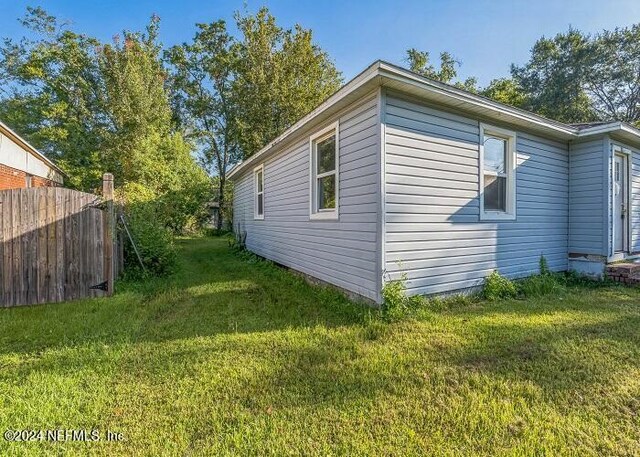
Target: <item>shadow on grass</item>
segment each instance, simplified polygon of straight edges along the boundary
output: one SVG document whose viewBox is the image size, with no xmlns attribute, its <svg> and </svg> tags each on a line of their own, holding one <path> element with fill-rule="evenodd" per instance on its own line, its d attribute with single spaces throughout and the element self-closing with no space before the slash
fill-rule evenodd
<svg viewBox="0 0 640 457">
<path fill-rule="evenodd" d="M 429 367 L 436 366 L 465 374 L 481 373 L 508 380 L 530 382 L 552 395 L 576 389 L 585 392 L 630 368 L 640 368 L 640 314 L 635 308 L 637 293 L 612 288 L 564 297 L 477 305 L 434 313 L 428 321 L 380 324 L 383 335 L 379 339 L 367 324 L 369 308 L 353 303 L 334 290 L 309 286 L 300 278 L 269 264 L 248 262 L 231 253 L 223 240 L 201 240 L 180 241 L 184 259 L 182 269 L 173 277 L 144 284 L 125 284 L 114 298 L 5 310 L 0 313 L 0 355 L 31 353 L 37 356 L 20 362 L 19 371 L 41 370 L 68 373 L 80 366 L 96 365 L 95 348 L 121 344 L 131 350 L 117 356 L 124 372 L 153 382 L 166 376 L 193 374 L 199 364 L 210 364 L 207 375 L 238 376 L 243 364 L 250 368 L 238 382 L 246 389 L 240 396 L 248 402 L 265 389 L 275 389 L 292 393 L 280 398 L 281 406 L 318 405 L 399 393 L 405 384 L 429 382 Z M 71 348 L 77 352 L 72 360 L 67 360 L 58 353 L 40 358 L 41 351 Z"/>
<path fill-rule="evenodd" d="M 292 326 L 292 332 L 241 333 L 221 339 L 195 341 L 189 348 L 170 341 L 149 343 L 147 350 L 126 357 L 122 364 L 131 367 L 131 373 L 151 384 L 161 383 L 180 372 L 196 379 L 203 374 L 221 379 L 219 387 L 228 386 L 237 408 L 258 412 L 269 406 L 283 410 L 301 408 L 338 408 L 346 404 L 366 405 L 389 396 L 400 397 L 426 389 L 444 395 L 455 395 L 455 386 L 466 384 L 473 389 L 507 389 L 520 385 L 511 393 L 495 395 L 524 396 L 523 384 L 540 388 L 541 400 L 572 408 L 570 397 L 578 395 L 587 402 L 606 402 L 608 397 L 601 392 L 612 392 L 608 385 L 631 370 L 640 369 L 640 339 L 635 331 L 640 323 L 640 317 L 621 316 L 607 321 L 534 327 L 504 324 L 476 324 L 472 330 L 453 329 L 454 335 L 417 323 L 396 323 L 385 337 L 369 338 L 365 327 L 348 326 L 329 328 L 323 325 L 304 329 Z M 221 394 L 212 388 L 211 401 Z"/>
<path fill-rule="evenodd" d="M 444 356 L 461 369 L 513 381 L 533 383 L 549 395 L 562 395 L 568 392 L 580 392 L 586 396 L 592 394 L 595 386 L 616 382 L 617 376 L 623 376 L 631 370 L 640 369 L 640 336 L 637 330 L 640 326 L 640 315 L 626 315 L 608 316 L 599 321 L 591 322 L 548 323 L 543 325 L 527 325 L 503 323 L 476 323 L 470 332 L 468 344 L 460 350 Z"/>
<path fill-rule="evenodd" d="M 331 327 L 362 324 L 369 309 L 362 305 L 354 303 L 332 289 L 315 287 L 282 269 L 266 262 L 248 262 L 229 250 L 225 239 L 182 240 L 178 242 L 182 255 L 181 268 L 172 277 L 141 282 L 126 282 L 118 284 L 118 291 L 114 297 L 37 306 L 0 309 L 0 354 L 41 351 L 48 349 L 97 343 L 104 344 L 149 342 L 157 342 L 221 334 L 265 332 L 289 328 L 302 328 L 320 325 Z"/>
</svg>

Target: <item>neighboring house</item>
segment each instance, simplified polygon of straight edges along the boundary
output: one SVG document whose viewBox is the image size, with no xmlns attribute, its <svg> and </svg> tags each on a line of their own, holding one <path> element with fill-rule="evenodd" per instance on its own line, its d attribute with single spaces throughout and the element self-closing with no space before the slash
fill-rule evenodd
<svg viewBox="0 0 640 457">
<path fill-rule="evenodd" d="M 555 272 L 570 269 L 600 275 L 606 263 L 640 252 L 640 131 L 622 122 L 568 126 L 414 74 L 379 60 L 267 146 L 232 170 L 230 176 L 235 183 L 234 208 L 234 229 L 246 233 L 246 247 L 261 256 L 379 302 L 384 282 L 406 273 L 408 294 L 433 294 L 478 287 L 493 269 L 513 279 L 537 273 L 541 255 Z"/>
<path fill-rule="evenodd" d="M 63 172 L 47 158 L 3 123 L 0 121 L 0 190 L 19 188 L 49 186 L 60 186 L 63 182 Z"/>
</svg>

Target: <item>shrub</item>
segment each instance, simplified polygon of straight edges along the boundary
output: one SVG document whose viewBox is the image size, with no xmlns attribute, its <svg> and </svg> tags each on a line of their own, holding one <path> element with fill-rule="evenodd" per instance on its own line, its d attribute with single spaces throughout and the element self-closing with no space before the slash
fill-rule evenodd
<svg viewBox="0 0 640 457">
<path fill-rule="evenodd" d="M 387 281 L 382 289 L 383 304 L 382 307 L 383 315 L 388 318 L 395 319 L 400 317 L 405 314 L 409 307 L 411 301 L 406 294 L 406 283 L 407 277 L 406 273 L 402 273 L 400 279 Z"/>
<path fill-rule="evenodd" d="M 147 211 L 141 211 L 137 208 L 128 210 L 127 223 L 135 243 L 145 269 L 140 266 L 137 256 L 129 240 L 125 241 L 125 268 L 128 276 L 138 277 L 147 275 L 162 276 L 172 273 L 175 269 L 177 261 L 177 256 L 171 232 L 167 229 L 146 216 Z"/>
<path fill-rule="evenodd" d="M 484 298 L 491 301 L 506 298 L 512 298 L 517 296 L 518 290 L 514 282 L 500 275 L 497 271 L 493 271 L 485 280 L 482 293 Z"/>
<path fill-rule="evenodd" d="M 117 200 L 121 207 L 129 230 L 142 261 L 144 269 L 140 264 L 133 245 L 124 231 L 121 235 L 125 237 L 125 246 L 125 277 L 162 276 L 174 272 L 177 261 L 177 256 L 173 242 L 173 235 L 170 228 L 165 224 L 163 203 L 158 201 L 153 191 L 144 186 L 137 184 L 127 184 L 118 189 Z"/>
<path fill-rule="evenodd" d="M 549 269 L 547 261 L 543 254 L 539 260 L 539 275 L 534 275 L 518 281 L 517 283 L 520 294 L 526 297 L 533 297 L 551 294 L 557 294 L 565 290 L 566 281 L 566 277 L 561 274 L 554 273 Z"/>
</svg>

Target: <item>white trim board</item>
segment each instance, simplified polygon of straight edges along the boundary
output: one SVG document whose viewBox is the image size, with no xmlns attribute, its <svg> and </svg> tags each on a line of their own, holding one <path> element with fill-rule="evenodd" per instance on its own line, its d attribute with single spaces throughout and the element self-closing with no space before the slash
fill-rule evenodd
<svg viewBox="0 0 640 457">
<path fill-rule="evenodd" d="M 313 134 L 309 138 L 309 216 L 309 220 L 330 220 L 334 221 L 339 220 L 339 191 L 340 187 L 339 183 L 340 179 L 339 172 L 340 141 L 339 128 L 339 121 L 335 121 Z M 335 147 L 334 170 L 321 176 L 317 174 L 315 169 L 317 154 L 314 147 L 318 142 L 331 137 L 335 135 Z M 316 208 L 317 203 L 316 199 L 318 191 L 316 186 L 318 178 L 335 174 L 335 207 L 332 209 L 320 209 Z"/>
<path fill-rule="evenodd" d="M 413 96 L 434 102 L 458 111 L 462 111 L 498 123 L 506 123 L 544 135 L 566 141 L 606 133 L 617 135 L 640 144 L 640 131 L 629 124 L 616 122 L 584 128 L 555 121 L 524 110 L 518 109 L 437 81 L 432 80 L 392 64 L 378 60 L 372 64 L 317 107 L 248 159 L 238 164 L 228 174 L 230 180 L 248 168 L 251 164 L 259 162 L 263 156 L 279 150 L 284 141 L 292 138 L 309 123 L 334 114 L 365 94 L 381 86 L 408 93 Z"/>
</svg>

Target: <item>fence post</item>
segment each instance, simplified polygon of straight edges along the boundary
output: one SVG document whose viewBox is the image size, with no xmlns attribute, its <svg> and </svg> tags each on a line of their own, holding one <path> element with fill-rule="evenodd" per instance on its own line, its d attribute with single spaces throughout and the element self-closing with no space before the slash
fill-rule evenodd
<svg viewBox="0 0 640 457">
<path fill-rule="evenodd" d="M 103 196 L 106 206 L 106 213 L 104 219 L 104 268 L 107 285 L 106 295 L 111 296 L 114 291 L 114 256 L 113 258 L 114 248 L 115 220 L 113 197 L 114 189 L 113 174 L 109 173 L 103 174 Z"/>
</svg>

